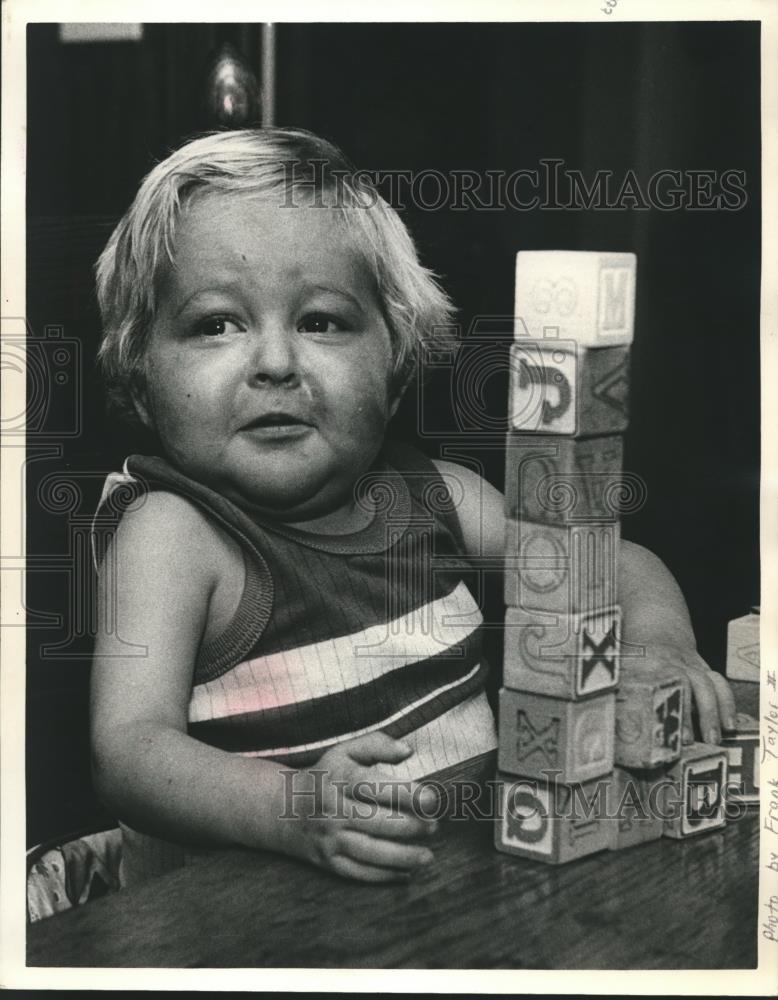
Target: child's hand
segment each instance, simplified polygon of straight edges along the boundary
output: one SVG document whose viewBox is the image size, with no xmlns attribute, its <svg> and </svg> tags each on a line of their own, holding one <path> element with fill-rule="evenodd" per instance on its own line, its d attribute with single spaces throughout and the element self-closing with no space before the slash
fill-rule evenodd
<svg viewBox="0 0 778 1000">
<path fill-rule="evenodd" d="M 423 789 L 415 783 L 382 777 L 380 763 L 399 763 L 412 753 L 410 746 L 379 731 L 335 746 L 325 753 L 315 767 L 295 774 L 301 794 L 295 798 L 300 804 L 295 818 L 282 821 L 289 824 L 286 847 L 293 853 L 341 875 L 369 882 L 380 882 L 408 878 L 415 869 L 432 861 L 434 855 L 428 848 L 408 841 L 433 834 L 438 824 L 424 816 L 434 813 L 437 797 L 431 788 Z"/>
<path fill-rule="evenodd" d="M 722 675 L 712 670 L 695 650 L 668 643 L 653 643 L 645 647 L 645 658 L 637 668 L 659 666 L 679 672 L 685 684 L 683 740 L 688 743 L 694 740 L 692 722 L 692 705 L 696 706 L 702 741 L 710 743 L 720 743 L 722 729 L 734 729 L 736 710 L 734 698 L 728 682 Z"/>
</svg>

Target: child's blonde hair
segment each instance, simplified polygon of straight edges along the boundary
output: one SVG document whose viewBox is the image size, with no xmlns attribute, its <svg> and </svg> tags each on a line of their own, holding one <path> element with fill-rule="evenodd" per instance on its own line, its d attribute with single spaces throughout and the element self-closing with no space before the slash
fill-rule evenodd
<svg viewBox="0 0 778 1000">
<path fill-rule="evenodd" d="M 209 192 L 236 193 L 275 193 L 281 210 L 299 204 L 333 207 L 340 215 L 375 278 L 379 302 L 391 334 L 393 354 L 392 391 L 399 394 L 416 371 L 422 342 L 436 340 L 453 322 L 454 308 L 432 272 L 420 264 L 412 238 L 398 215 L 364 176 L 357 173 L 338 147 L 306 131 L 280 128 L 215 132 L 189 142 L 156 166 L 144 179 L 132 205 L 114 230 L 96 266 L 97 295 L 103 322 L 103 336 L 98 355 L 105 379 L 110 403 L 125 417 L 134 419 L 133 389 L 142 386 L 146 345 L 155 314 L 156 300 L 164 271 L 174 260 L 174 230 L 181 212 L 192 199 Z"/>
</svg>

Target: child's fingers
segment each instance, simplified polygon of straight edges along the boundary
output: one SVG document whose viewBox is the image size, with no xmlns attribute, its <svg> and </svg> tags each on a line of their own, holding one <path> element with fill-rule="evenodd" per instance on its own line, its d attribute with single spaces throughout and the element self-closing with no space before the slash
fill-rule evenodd
<svg viewBox="0 0 778 1000">
<path fill-rule="evenodd" d="M 344 854 L 356 861 L 381 867 L 409 871 L 431 862 L 434 856 L 428 848 L 370 836 L 362 832 L 347 830 L 339 838 L 339 854 Z"/>
<path fill-rule="evenodd" d="M 330 868 L 338 874 L 348 878 L 371 883 L 393 882 L 407 880 L 410 872 L 392 868 L 383 868 L 359 862 L 347 856 L 337 855 L 330 862 Z"/>
<path fill-rule="evenodd" d="M 694 698 L 697 709 L 703 741 L 716 744 L 721 740 L 721 731 L 719 715 L 719 704 L 716 687 L 712 678 L 716 675 L 708 668 L 689 667 L 687 671 L 687 676 L 691 684 Z"/>
<path fill-rule="evenodd" d="M 351 793 L 355 798 L 380 804 L 394 810 L 399 810 L 424 819 L 431 819 L 435 817 L 439 801 L 438 796 L 433 788 L 418 782 L 381 776 L 380 769 L 376 768 L 366 774 L 364 780 L 354 780 Z"/>
<path fill-rule="evenodd" d="M 398 763 L 406 759 L 412 752 L 412 747 L 400 740 L 396 740 L 381 732 L 374 732 L 347 742 L 342 745 L 348 756 L 357 763 L 366 767 L 381 763 Z"/>
<path fill-rule="evenodd" d="M 736 725 L 736 708 L 734 696 L 730 686 L 725 677 L 718 673 L 711 671 L 710 678 L 716 693 L 718 704 L 720 722 L 724 729 L 733 730 Z"/>
<path fill-rule="evenodd" d="M 371 803 L 373 811 L 368 812 L 365 807 L 355 804 L 353 813 L 348 822 L 348 827 L 353 830 L 370 836 L 398 840 L 406 840 L 429 836 L 435 833 L 438 826 L 437 821 L 424 819 L 409 812 L 402 812 L 395 809 L 387 809 Z"/>
<path fill-rule="evenodd" d="M 683 712 L 682 741 L 686 744 L 692 743 L 694 739 L 692 719 L 692 710 L 694 699 L 692 685 L 687 673 L 684 671 L 681 675 L 681 679 L 684 691 L 683 698 Z"/>
</svg>

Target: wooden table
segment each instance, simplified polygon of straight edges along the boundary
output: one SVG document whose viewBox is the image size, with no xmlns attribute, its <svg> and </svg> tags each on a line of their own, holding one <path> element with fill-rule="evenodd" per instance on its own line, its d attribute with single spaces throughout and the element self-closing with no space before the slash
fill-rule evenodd
<svg viewBox="0 0 778 1000">
<path fill-rule="evenodd" d="M 33 925 L 28 930 L 28 966 L 262 968 L 266 967 L 547 969 L 750 968 L 756 966 L 759 821 L 754 809 L 724 829 L 684 841 L 665 839 L 620 852 L 604 852 L 557 868 L 495 852 L 492 821 L 447 819 L 430 843 L 437 857 L 431 866 L 405 885 L 368 885 L 352 882 L 277 855 L 239 850 L 221 852 L 195 865 Z M 468 773 L 493 776 L 493 760 L 475 761 Z"/>
</svg>

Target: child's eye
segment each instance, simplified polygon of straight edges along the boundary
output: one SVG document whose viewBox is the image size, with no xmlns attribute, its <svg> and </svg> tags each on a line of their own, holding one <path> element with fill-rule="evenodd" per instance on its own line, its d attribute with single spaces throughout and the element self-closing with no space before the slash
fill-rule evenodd
<svg viewBox="0 0 778 1000">
<path fill-rule="evenodd" d="M 195 326 L 193 330 L 199 335 L 207 337 L 218 337 L 240 329 L 236 321 L 227 316 L 211 316 L 199 321 Z"/>
<path fill-rule="evenodd" d="M 314 312 L 305 316 L 298 327 L 298 332 L 313 333 L 330 333 L 342 331 L 345 325 L 335 317 L 329 314 L 320 312 Z"/>
</svg>

